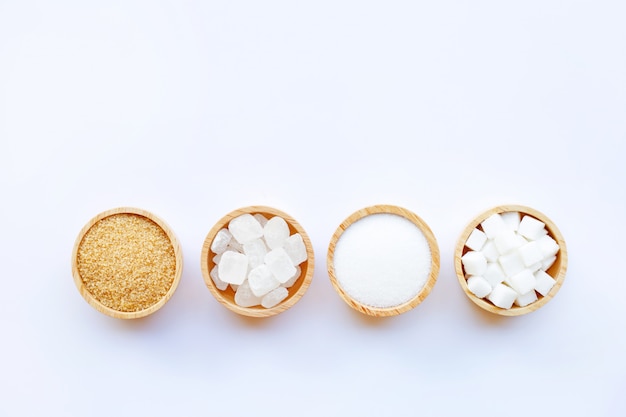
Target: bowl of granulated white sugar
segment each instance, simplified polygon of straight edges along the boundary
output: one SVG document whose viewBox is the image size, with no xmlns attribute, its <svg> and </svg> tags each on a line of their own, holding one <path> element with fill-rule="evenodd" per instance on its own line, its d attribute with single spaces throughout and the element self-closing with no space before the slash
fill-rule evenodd
<svg viewBox="0 0 626 417">
<path fill-rule="evenodd" d="M 438 275 L 440 258 L 438 245 L 433 233 L 426 223 L 414 213 L 401 207 L 390 205 L 376 205 L 356 211 L 342 222 L 333 235 L 328 249 L 327 260 L 328 273 L 332 284 L 340 296 L 349 306 L 362 313 L 378 317 L 398 315 L 414 308 L 424 300 L 433 288 Z"/>
</svg>

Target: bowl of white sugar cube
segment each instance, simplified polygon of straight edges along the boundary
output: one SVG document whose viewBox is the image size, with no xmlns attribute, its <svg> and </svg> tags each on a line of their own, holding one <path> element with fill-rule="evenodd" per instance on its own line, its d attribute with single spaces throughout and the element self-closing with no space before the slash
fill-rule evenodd
<svg viewBox="0 0 626 417">
<path fill-rule="evenodd" d="M 496 314 L 506 316 L 518 316 L 537 310 L 553 298 L 560 288 L 564 280 L 567 268 L 567 254 L 565 242 L 558 228 L 547 216 L 532 208 L 516 205 L 502 205 L 489 210 L 476 217 L 465 229 L 459 239 L 455 251 L 455 269 L 462 288 L 470 300 L 483 309 Z"/>
<path fill-rule="evenodd" d="M 436 281 L 440 265 L 440 258 L 438 245 L 433 233 L 426 223 L 414 213 L 404 208 L 391 205 L 375 205 L 358 210 L 341 223 L 333 235 L 328 249 L 327 262 L 329 276 L 333 286 L 340 296 L 350 307 L 364 314 L 376 317 L 394 316 L 411 310 L 423 301 L 431 291 Z"/>
<path fill-rule="evenodd" d="M 242 315 L 253 317 L 269 317 L 282 312 L 293 306 L 303 295 L 308 288 L 312 279 L 314 266 L 314 255 L 312 245 L 308 236 L 300 224 L 289 215 L 272 207 L 260 206 L 250 206 L 233 211 L 222 218 L 208 233 L 203 246 L 201 258 L 201 267 L 205 284 L 217 300 L 230 310 Z"/>
</svg>

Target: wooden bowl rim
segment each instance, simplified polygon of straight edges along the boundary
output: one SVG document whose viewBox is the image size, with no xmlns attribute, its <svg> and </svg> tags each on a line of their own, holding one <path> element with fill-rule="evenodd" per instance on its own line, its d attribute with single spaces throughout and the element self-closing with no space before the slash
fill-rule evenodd
<svg viewBox="0 0 626 417">
<path fill-rule="evenodd" d="M 335 231 L 329 244 L 327 255 L 327 267 L 330 280 L 334 288 L 343 300 L 352 308 L 364 314 L 376 317 L 385 317 L 398 315 L 414 308 L 422 302 L 430 293 L 436 282 L 440 267 L 440 253 L 437 241 L 432 231 L 425 221 L 412 211 L 395 205 L 380 204 L 363 208 L 354 212 L 341 223 Z M 427 240 L 431 254 L 431 270 L 428 278 L 422 289 L 411 299 L 397 306 L 381 308 L 364 304 L 354 299 L 344 291 L 338 282 L 334 268 L 334 254 L 337 242 L 346 229 L 359 220 L 372 214 L 391 214 L 398 215 L 410 221 L 423 233 Z"/>
<path fill-rule="evenodd" d="M 134 207 L 118 207 L 101 212 L 90 220 L 80 231 L 75 242 L 72 253 L 72 273 L 74 282 L 83 298 L 94 308 L 98 311 L 108 316 L 120 319 L 135 319 L 145 317 L 157 311 L 167 303 L 176 290 L 182 276 L 183 260 L 182 252 L 180 244 L 175 234 L 168 224 L 159 217 L 149 211 Z M 168 291 L 159 301 L 147 308 L 139 311 L 130 312 L 118 311 L 103 304 L 89 292 L 85 286 L 78 270 L 78 263 L 77 258 L 78 250 L 86 233 L 98 222 L 108 217 L 119 214 L 131 214 L 143 217 L 155 223 L 164 231 L 173 247 L 175 257 L 176 267 L 173 281 L 171 286 Z"/>
<path fill-rule="evenodd" d="M 314 270 L 314 250 L 309 237 L 304 228 L 290 215 L 276 208 L 262 205 L 254 205 L 239 208 L 230 212 L 221 218 L 209 231 L 203 243 L 200 262 L 203 277 L 205 284 L 211 293 L 220 304 L 232 311 L 243 316 L 262 318 L 274 316 L 287 310 L 297 303 L 305 293 L 311 284 Z M 271 216 L 280 216 L 287 222 L 289 226 L 297 231 L 301 236 L 305 245 L 307 253 L 306 268 L 306 273 L 297 280 L 303 280 L 296 292 L 290 295 L 282 302 L 275 306 L 268 309 L 261 306 L 247 307 L 239 306 L 225 296 L 222 291 L 218 289 L 210 276 L 210 271 L 213 264 L 210 247 L 217 233 L 233 219 L 243 214 L 256 214 L 258 213 Z"/>
<path fill-rule="evenodd" d="M 458 240 L 455 249 L 455 255 L 454 259 L 456 275 L 460 285 L 467 297 L 476 305 L 485 310 L 498 315 L 510 317 L 523 315 L 535 311 L 540 308 L 552 299 L 559 290 L 564 281 L 567 269 L 567 250 L 565 241 L 560 231 L 556 225 L 551 219 L 541 212 L 533 208 L 521 205 L 510 204 L 497 206 L 483 212 L 477 216 L 465 227 Z M 513 305 L 512 309 L 502 309 L 483 299 L 477 297 L 469 290 L 463 269 L 461 259 L 466 241 L 473 230 L 483 221 L 493 214 L 500 214 L 506 212 L 518 212 L 523 215 L 529 215 L 541 221 L 545 224 L 549 235 L 556 241 L 559 246 L 559 251 L 557 254 L 557 259 L 553 266 L 559 264 L 558 271 L 554 272 L 552 266 L 547 272 L 557 281 L 546 296 L 541 297 L 536 301 L 524 307 L 520 307 Z"/>
</svg>

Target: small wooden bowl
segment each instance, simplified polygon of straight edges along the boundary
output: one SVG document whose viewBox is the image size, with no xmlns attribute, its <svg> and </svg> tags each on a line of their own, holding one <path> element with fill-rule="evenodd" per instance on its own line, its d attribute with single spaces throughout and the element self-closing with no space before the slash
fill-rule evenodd
<svg viewBox="0 0 626 417">
<path fill-rule="evenodd" d="M 416 214 L 406 209 L 391 205 L 374 205 L 357 211 L 343 221 L 333 234 L 328 248 L 327 259 L 328 273 L 333 286 L 343 300 L 352 308 L 364 314 L 376 317 L 395 316 L 410 310 L 417 306 L 428 296 L 435 284 L 438 276 L 440 265 L 440 257 L 439 248 L 435 237 L 428 225 Z M 411 299 L 399 305 L 391 307 L 376 307 L 359 302 L 346 293 L 339 283 L 335 272 L 334 263 L 335 250 L 337 243 L 346 229 L 359 220 L 369 215 L 382 213 L 398 215 L 408 220 L 416 226 L 425 236 L 431 252 L 431 267 L 429 277 L 420 291 Z"/>
<path fill-rule="evenodd" d="M 102 212 L 89 221 L 81 230 L 75 242 L 72 254 L 72 271 L 74 282 L 83 298 L 95 309 L 104 314 L 115 318 L 124 319 L 134 319 L 144 317 L 149 315 L 160 309 L 173 295 L 179 283 L 182 273 L 183 262 L 182 251 L 178 240 L 169 226 L 160 218 L 149 212 L 138 208 L 126 207 L 121 207 Z M 103 219 L 120 214 L 129 214 L 138 216 L 146 219 L 157 225 L 167 236 L 173 248 L 175 260 L 175 270 L 172 283 L 165 295 L 153 304 L 139 311 L 120 311 L 107 306 L 90 293 L 85 284 L 79 270 L 78 253 L 84 238 L 91 228 Z"/>
<path fill-rule="evenodd" d="M 532 208 L 519 205 L 501 205 L 486 211 L 475 218 L 468 224 L 459 238 L 455 250 L 455 256 L 454 260 L 457 277 L 464 292 L 470 300 L 483 309 L 492 313 L 504 316 L 517 316 L 529 313 L 540 308 L 553 298 L 559 290 L 564 280 L 567 268 L 567 253 L 565 241 L 556 225 L 544 214 Z M 500 308 L 485 299 L 478 298 L 468 288 L 461 259 L 464 254 L 470 250 L 464 245 L 472 231 L 491 215 L 507 212 L 518 212 L 522 215 L 528 215 L 544 223 L 549 235 L 559 244 L 559 251 L 552 266 L 546 272 L 557 281 L 546 296 L 538 295 L 538 300 L 524 307 L 513 306 L 509 309 Z"/>
<path fill-rule="evenodd" d="M 205 239 L 202 249 L 201 260 L 201 268 L 205 284 L 216 299 L 225 307 L 238 314 L 251 317 L 268 317 L 276 315 L 285 311 L 297 303 L 307 290 L 312 280 L 314 268 L 314 251 L 309 237 L 302 226 L 291 216 L 275 208 L 264 206 L 249 206 L 232 211 L 220 219 L 209 232 Z M 213 259 L 216 254 L 209 249 L 215 237 L 220 230 L 227 227 L 231 220 L 243 214 L 257 214 L 258 212 L 268 218 L 279 216 L 285 220 L 289 227 L 290 234 L 298 233 L 302 236 L 307 252 L 307 260 L 300 264 L 301 272 L 300 276 L 289 290 L 289 295 L 280 304 L 268 309 L 261 306 L 247 307 L 242 307 L 236 304 L 234 300 L 235 293 L 229 285 L 224 291 L 218 289 L 210 276 L 210 272 L 215 265 Z"/>
</svg>

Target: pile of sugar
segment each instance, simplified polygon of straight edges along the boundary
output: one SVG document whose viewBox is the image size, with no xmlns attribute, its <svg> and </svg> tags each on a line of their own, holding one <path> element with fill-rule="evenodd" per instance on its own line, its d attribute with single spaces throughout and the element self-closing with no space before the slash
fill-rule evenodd
<svg viewBox="0 0 626 417">
<path fill-rule="evenodd" d="M 77 252 L 77 266 L 78 272 L 88 292 L 103 305 L 121 312 L 134 312 L 143 310 L 155 304 L 163 298 L 172 286 L 175 277 L 176 259 L 172 243 L 162 228 L 148 218 L 133 214 L 114 214 L 98 221 L 87 231 L 79 245 Z"/>
<path fill-rule="evenodd" d="M 349 226 L 342 234 L 336 244 L 333 264 L 337 282 L 347 295 L 362 304 L 378 308 L 396 307 L 413 299 L 423 288 L 430 274 L 432 260 L 430 248 L 426 237 L 418 227 L 407 219 L 399 215 L 386 213 L 379 213 L 365 216 Z"/>
<path fill-rule="evenodd" d="M 243 214 L 231 220 L 226 228 L 219 230 L 211 244 L 211 251 L 216 255 L 213 259 L 216 265 L 210 270 L 210 275 L 215 285 L 219 290 L 224 291 L 230 286 L 235 292 L 234 302 L 241 307 L 251 307 L 260 305 L 265 308 L 273 308 L 289 296 L 289 290 L 301 275 L 301 264 L 308 259 L 306 247 L 300 233 L 290 234 L 289 226 L 281 216 L 275 216 L 268 220 L 264 215 L 259 214 Z"/>
<path fill-rule="evenodd" d="M 479 298 L 486 298 L 497 307 L 509 310 L 514 304 L 520 307 L 526 306 L 538 300 L 538 294 L 546 296 L 556 281 L 546 272 L 555 261 L 560 245 L 549 235 L 544 223 L 529 215 L 521 216 L 519 212 L 506 212 L 501 214 L 494 214 L 482 222 L 480 226 L 472 231 L 465 244 L 469 251 L 463 255 L 462 261 L 469 290 Z"/>
</svg>

